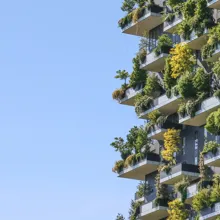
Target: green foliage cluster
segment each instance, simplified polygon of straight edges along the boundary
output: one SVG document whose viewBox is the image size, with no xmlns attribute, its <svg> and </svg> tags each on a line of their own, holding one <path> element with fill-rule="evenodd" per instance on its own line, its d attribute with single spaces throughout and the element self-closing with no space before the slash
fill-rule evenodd
<svg viewBox="0 0 220 220">
<path fill-rule="evenodd" d="M 125 70 L 117 70 L 115 78 L 118 79 L 123 80 L 124 82 L 121 86 L 121 88 L 115 90 L 112 94 L 112 98 L 118 101 L 122 100 L 125 96 L 126 90 L 132 87 L 133 88 L 134 88 L 138 85 L 145 84 L 145 83 L 147 76 L 147 71 L 140 68 L 140 56 L 138 55 L 132 60 L 133 64 L 133 70 L 131 74 L 130 74 Z M 127 83 L 127 79 L 130 78 L 129 83 Z"/>
<path fill-rule="evenodd" d="M 141 69 L 140 66 L 140 57 L 138 54 L 135 58 L 134 57 L 132 61 L 133 63 L 133 70 L 130 76 L 129 86 L 134 88 L 136 85 L 145 83 L 147 77 L 147 73 L 146 70 Z"/>
<path fill-rule="evenodd" d="M 132 200 L 131 203 L 129 213 L 129 220 L 138 220 L 138 216 L 140 213 L 140 207 L 142 206 L 144 202 L 142 201 L 136 202 Z"/>
<path fill-rule="evenodd" d="M 125 218 L 122 214 L 118 213 L 117 217 L 116 215 L 116 220 L 125 220 Z"/>
<path fill-rule="evenodd" d="M 192 204 L 193 209 L 197 212 L 199 212 L 203 209 L 210 206 L 211 205 L 210 196 L 211 190 L 206 188 L 203 189 L 195 195 L 193 199 Z"/>
<path fill-rule="evenodd" d="M 219 174 L 215 174 L 213 177 L 213 185 L 210 189 L 210 187 L 201 189 L 194 197 L 192 202 L 192 206 L 194 210 L 198 213 L 203 209 L 211 206 L 215 204 L 216 203 L 220 202 L 220 176 Z"/>
<path fill-rule="evenodd" d="M 118 24 L 122 29 L 126 27 L 129 23 L 134 22 L 138 22 L 136 21 L 144 15 L 146 9 L 150 9 L 151 7 L 155 6 L 154 0 L 124 0 L 122 4 L 121 10 L 128 13 L 127 14 L 127 15 L 121 19 L 119 20 Z"/>
<path fill-rule="evenodd" d="M 180 193 L 181 195 L 181 199 L 183 203 L 186 199 L 187 197 L 187 188 L 190 184 L 190 182 L 188 178 L 189 177 L 183 177 L 183 178 L 180 182 L 176 183 L 174 187 L 175 187 L 175 191 Z"/>
<path fill-rule="evenodd" d="M 171 47 L 172 47 L 173 43 L 171 39 L 167 34 L 165 34 L 161 35 L 158 39 L 158 42 L 156 48 L 153 50 L 156 56 L 158 56 L 167 49 Z"/>
<path fill-rule="evenodd" d="M 220 25 L 218 22 L 218 25 L 209 30 L 208 39 L 207 43 L 202 47 L 202 57 L 205 59 L 212 56 L 215 51 L 217 48 L 217 46 L 220 41 Z M 215 71 L 219 71 L 217 67 L 218 66 L 214 67 Z"/>
<path fill-rule="evenodd" d="M 220 135 L 220 109 L 217 109 L 219 110 L 213 112 L 207 117 L 206 121 L 206 125 L 205 127 L 209 133 L 210 132 L 212 134 L 216 135 Z"/>
<path fill-rule="evenodd" d="M 213 12 L 212 9 L 208 8 L 207 5 L 207 1 L 205 0 L 186 0 L 182 5 L 181 11 L 183 15 L 184 19 L 178 27 L 177 32 L 180 35 L 186 40 L 189 40 L 191 35 L 192 31 L 195 31 L 196 35 L 199 36 L 203 34 L 206 28 L 207 29 L 208 29 L 212 27 L 214 23 L 213 16 L 212 17 Z"/>
<path fill-rule="evenodd" d="M 216 143 L 218 142 L 212 141 L 208 141 L 210 142 L 207 142 L 204 146 L 202 153 L 205 154 L 209 152 L 213 152 L 211 153 L 216 154 L 217 150 L 220 146 L 220 144 Z"/>
<path fill-rule="evenodd" d="M 209 94 L 210 90 L 210 75 L 206 73 L 205 72 L 203 68 L 197 68 L 196 73 L 194 74 L 187 73 L 180 78 L 177 85 L 178 91 L 182 98 L 187 101 L 182 102 L 180 106 L 179 107 L 178 112 L 183 118 L 186 114 L 190 116 L 190 117 L 194 117 L 197 107 Z"/>
<path fill-rule="evenodd" d="M 129 133 L 126 138 L 126 142 L 123 138 L 119 137 L 116 137 L 114 141 L 114 142 L 111 143 L 111 145 L 115 150 L 116 151 L 120 153 L 122 160 L 117 161 L 114 166 L 112 170 L 115 172 L 119 173 L 125 168 L 129 166 L 131 166 L 140 161 L 140 160 L 145 158 L 147 154 L 151 152 L 150 148 L 151 140 L 147 138 L 147 133 L 143 127 L 138 127 L 136 126 L 131 129 L 130 129 Z"/>
<path fill-rule="evenodd" d="M 163 89 L 159 79 L 155 74 L 151 74 L 153 75 L 147 77 L 146 83 L 142 93 L 136 96 L 135 101 L 135 111 L 137 115 L 139 115 L 149 109 L 152 103 L 153 99 L 157 98 L 162 93 Z"/>
</svg>

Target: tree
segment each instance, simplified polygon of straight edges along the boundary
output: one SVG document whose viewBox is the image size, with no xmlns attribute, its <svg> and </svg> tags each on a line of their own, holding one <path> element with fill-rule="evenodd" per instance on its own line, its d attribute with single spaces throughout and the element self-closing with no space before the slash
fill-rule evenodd
<svg viewBox="0 0 220 220">
<path fill-rule="evenodd" d="M 117 74 L 115 77 L 116 79 L 125 80 L 125 84 L 126 86 L 126 81 L 129 76 L 129 73 L 125 70 L 119 70 L 116 72 Z"/>
<path fill-rule="evenodd" d="M 121 214 L 119 212 L 116 218 L 116 220 L 125 220 L 125 217 Z"/>
<path fill-rule="evenodd" d="M 122 2 L 121 10 L 124 11 L 128 12 L 129 13 L 133 11 L 135 5 L 135 1 L 133 0 L 124 0 L 123 4 Z"/>
</svg>

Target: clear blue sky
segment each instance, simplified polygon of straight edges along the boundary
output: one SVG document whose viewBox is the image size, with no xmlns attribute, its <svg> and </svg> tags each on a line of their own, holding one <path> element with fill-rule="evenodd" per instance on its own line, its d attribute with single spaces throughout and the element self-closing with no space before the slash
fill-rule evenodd
<svg viewBox="0 0 220 220">
<path fill-rule="evenodd" d="M 0 219 L 5 220 L 108 220 L 113 220 L 119 211 L 127 214 L 130 202 L 136 187 L 137 181 L 120 179 L 110 170 L 119 156 L 109 145 L 115 136 L 124 136 L 131 127 L 142 123 L 136 116 L 132 107 L 121 106 L 113 101 L 111 97 L 112 91 L 119 86 L 120 82 L 113 78 L 116 70 L 121 69 L 131 70 L 132 65 L 131 60 L 137 49 L 138 41 L 137 37 L 122 34 L 117 26 L 117 21 L 123 14 L 120 10 L 121 2 L 117 0 L 111 1 L 96 0 L 92 1 L 52 0 L 9 0 L 1 2 L 0 13 L 0 70 L 1 74 L 0 87 L 0 150 Z"/>
</svg>

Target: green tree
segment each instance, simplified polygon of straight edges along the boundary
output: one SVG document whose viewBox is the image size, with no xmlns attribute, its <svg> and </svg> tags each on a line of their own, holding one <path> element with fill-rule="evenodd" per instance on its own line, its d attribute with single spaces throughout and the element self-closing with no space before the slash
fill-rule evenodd
<svg viewBox="0 0 220 220">
<path fill-rule="evenodd" d="M 121 7 L 121 10 L 129 13 L 133 11 L 135 5 L 135 1 L 133 0 L 124 0 Z"/>
<path fill-rule="evenodd" d="M 124 84 L 126 85 L 126 81 L 129 76 L 129 73 L 125 70 L 118 70 L 116 73 L 118 74 L 114 77 L 117 79 L 124 80 L 125 82 Z"/>
<path fill-rule="evenodd" d="M 121 214 L 119 212 L 116 218 L 116 220 L 125 220 L 125 217 Z"/>
</svg>

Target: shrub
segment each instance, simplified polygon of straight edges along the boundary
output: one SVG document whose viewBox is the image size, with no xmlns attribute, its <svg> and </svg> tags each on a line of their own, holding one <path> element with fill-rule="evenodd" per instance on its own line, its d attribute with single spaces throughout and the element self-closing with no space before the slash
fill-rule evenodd
<svg viewBox="0 0 220 220">
<path fill-rule="evenodd" d="M 175 78 L 172 77 L 172 71 L 171 67 L 170 62 L 171 57 L 168 57 L 165 62 L 164 77 L 164 86 L 166 90 L 166 91 L 170 91 L 167 96 L 170 97 L 171 95 L 171 89 L 175 86 L 177 82 Z"/>
<path fill-rule="evenodd" d="M 202 56 L 204 59 L 208 57 L 211 57 L 215 51 L 216 49 L 216 47 L 220 40 L 220 24 L 218 24 L 218 25 L 212 28 L 209 32 L 208 36 L 208 40 L 206 44 L 202 47 Z"/>
<path fill-rule="evenodd" d="M 180 150 L 178 146 L 180 143 L 180 130 L 170 129 L 168 129 L 168 131 L 164 133 L 164 150 L 162 150 L 161 154 L 164 160 L 168 161 L 169 162 L 173 165 L 177 162 L 175 162 L 174 154 Z"/>
<path fill-rule="evenodd" d="M 171 47 L 172 47 L 173 43 L 171 39 L 167 34 L 165 34 L 161 35 L 158 39 L 158 43 L 155 49 L 154 50 L 155 55 L 158 56 L 164 51 L 164 49 Z"/>
<path fill-rule="evenodd" d="M 124 163 L 124 167 L 126 168 L 130 166 L 133 166 L 136 162 L 136 157 L 133 153 L 132 155 L 128 156 L 125 161 Z"/>
<path fill-rule="evenodd" d="M 153 100 L 152 98 L 146 95 L 138 94 L 135 99 L 135 111 L 137 115 L 139 115 L 144 112 L 150 108 Z"/>
<path fill-rule="evenodd" d="M 213 180 L 213 186 L 211 192 L 210 199 L 212 203 L 215 203 L 220 202 L 220 176 L 219 174 L 215 174 Z"/>
<path fill-rule="evenodd" d="M 211 205 L 210 196 L 210 189 L 205 189 L 207 188 L 203 189 L 195 195 L 192 201 L 192 206 L 194 210 L 198 212 L 205 208 L 210 206 Z"/>
<path fill-rule="evenodd" d="M 213 73 L 217 76 L 218 79 L 220 79 L 220 61 L 216 62 L 215 62 L 212 69 Z"/>
<path fill-rule="evenodd" d="M 157 97 L 161 94 L 162 88 L 162 86 L 161 86 L 159 78 L 154 74 L 153 74 L 147 78 L 145 88 L 144 86 L 144 91 L 145 95 L 146 95 L 150 97 L 156 98 Z"/>
<path fill-rule="evenodd" d="M 181 181 L 175 184 L 175 191 L 180 193 L 181 195 L 182 202 L 184 202 L 187 196 L 187 188 L 190 184 L 188 177 L 184 177 Z"/>
<path fill-rule="evenodd" d="M 122 100 L 125 96 L 125 91 L 127 90 L 122 89 L 121 87 L 120 89 L 116 89 L 112 94 L 112 98 L 118 101 Z"/>
<path fill-rule="evenodd" d="M 146 81 L 147 75 L 147 71 L 140 69 L 140 57 L 137 55 L 134 59 L 133 57 L 132 63 L 133 61 L 133 70 L 130 76 L 129 86 L 134 88 L 139 84 L 145 83 Z"/>
<path fill-rule="evenodd" d="M 207 74 L 205 72 L 203 68 L 198 68 L 194 77 L 193 78 L 193 86 L 196 90 L 197 94 L 199 92 L 204 92 L 208 93 L 210 89 L 210 83 L 209 85 L 210 80 L 210 76 Z"/>
<path fill-rule="evenodd" d="M 206 120 L 206 124 L 205 128 L 211 133 L 215 135 L 219 135 L 220 133 L 220 109 L 216 110 L 218 111 L 213 112 L 208 116 Z"/>
<path fill-rule="evenodd" d="M 196 100 L 191 100 L 187 101 L 187 102 L 185 106 L 186 110 L 186 112 L 190 117 L 194 117 L 196 112 L 197 103 Z"/>
<path fill-rule="evenodd" d="M 208 153 L 209 152 L 213 152 L 211 153 L 216 154 L 217 150 L 220 146 L 220 144 L 218 144 L 218 143 L 214 141 L 211 141 L 207 142 L 204 146 L 204 148 L 202 152 L 204 154 Z"/>
<path fill-rule="evenodd" d="M 138 215 L 140 214 L 140 208 L 143 204 L 143 202 L 136 202 L 132 200 L 131 203 L 130 209 L 129 212 L 129 219 L 132 220 L 136 220 Z"/>
<path fill-rule="evenodd" d="M 180 104 L 178 109 L 178 113 L 181 117 L 185 117 L 187 111 L 186 110 L 186 102 L 185 104 L 184 102 Z"/>
<path fill-rule="evenodd" d="M 120 160 L 118 161 L 117 162 L 116 160 L 115 165 L 112 169 L 112 171 L 119 174 L 123 169 L 124 167 L 124 160 Z"/>
<path fill-rule="evenodd" d="M 171 76 L 175 79 L 183 75 L 187 72 L 192 72 L 194 64 L 195 64 L 195 58 L 192 51 L 187 44 L 180 43 L 180 44 L 175 45 L 175 46 L 172 50 L 171 48 L 170 54 L 172 55 L 169 62 L 171 67 L 171 72 L 172 72 Z"/>
<path fill-rule="evenodd" d="M 192 75 L 188 74 L 186 74 L 182 76 L 181 77 L 178 82 L 178 90 L 180 95 L 185 99 L 191 98 L 196 96 L 196 91 L 193 85 L 193 79 Z"/>
<path fill-rule="evenodd" d="M 186 210 L 184 204 L 180 200 L 176 199 L 177 200 L 174 200 L 168 203 L 169 207 L 168 212 L 169 216 L 168 216 L 167 220 L 186 220 L 188 218 L 189 214 L 188 210 Z"/>
</svg>

